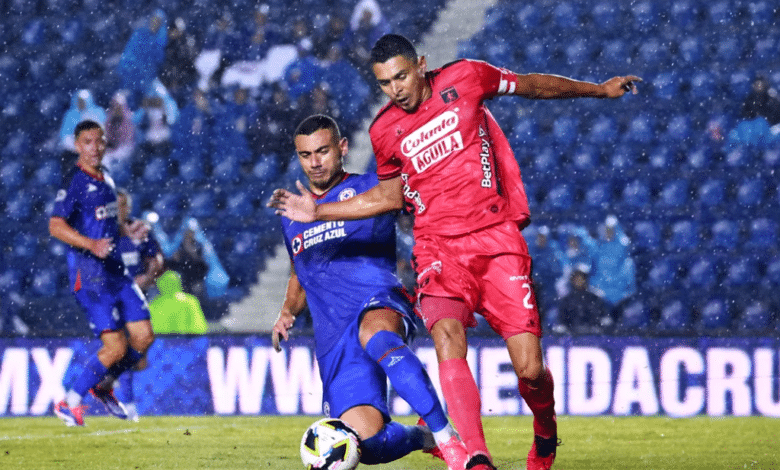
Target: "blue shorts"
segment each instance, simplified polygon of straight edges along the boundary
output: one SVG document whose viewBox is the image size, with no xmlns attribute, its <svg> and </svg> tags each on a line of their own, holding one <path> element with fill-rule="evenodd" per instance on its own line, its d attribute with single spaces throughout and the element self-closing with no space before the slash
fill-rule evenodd
<svg viewBox="0 0 780 470">
<path fill-rule="evenodd" d="M 151 319 L 149 309 L 145 298 L 139 287 L 129 278 L 122 277 L 100 289 L 84 289 L 74 292 L 75 297 L 87 313 L 92 331 L 98 338 L 104 331 L 115 331 L 123 329 L 126 323 Z"/>
<path fill-rule="evenodd" d="M 414 329 L 414 323 L 412 319 L 412 306 L 403 294 L 397 291 L 389 291 L 375 296 L 364 303 L 360 316 L 351 323 L 334 347 L 323 356 L 318 358 L 318 362 L 323 386 L 323 411 L 327 417 L 339 417 L 348 410 L 356 406 L 367 405 L 374 407 L 381 412 L 386 423 L 390 421 L 388 401 L 387 377 L 382 369 L 368 354 L 361 345 L 359 339 L 359 324 L 366 311 L 378 308 L 388 308 L 403 315 L 406 328 L 405 342 L 410 340 Z"/>
</svg>

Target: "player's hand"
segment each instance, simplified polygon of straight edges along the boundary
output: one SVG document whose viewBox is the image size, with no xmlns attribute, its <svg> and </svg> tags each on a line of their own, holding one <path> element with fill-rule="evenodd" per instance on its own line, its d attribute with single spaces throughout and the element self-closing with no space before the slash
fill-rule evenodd
<svg viewBox="0 0 780 470">
<path fill-rule="evenodd" d="M 622 76 L 614 77 L 601 84 L 608 98 L 615 98 L 622 97 L 625 93 L 630 92 L 633 94 L 637 94 L 638 90 L 635 83 L 642 82 L 641 77 L 630 75 L 628 76 Z"/>
<path fill-rule="evenodd" d="M 312 195 L 304 185 L 300 181 L 296 181 L 296 185 L 301 194 L 295 194 L 284 189 L 276 189 L 272 195 L 267 207 L 272 207 L 276 209 L 276 214 L 284 216 L 291 220 L 306 223 L 316 221 L 316 204 Z"/>
<path fill-rule="evenodd" d="M 280 342 L 283 337 L 285 341 L 289 339 L 289 331 L 294 324 L 295 318 L 289 311 L 285 310 L 280 312 L 272 331 L 272 343 L 275 351 L 280 352 L 281 348 Z"/>
<path fill-rule="evenodd" d="M 102 239 L 97 239 L 93 240 L 89 248 L 90 252 L 99 258 L 104 259 L 109 255 L 114 248 L 113 242 L 111 238 L 104 238 Z"/>
</svg>

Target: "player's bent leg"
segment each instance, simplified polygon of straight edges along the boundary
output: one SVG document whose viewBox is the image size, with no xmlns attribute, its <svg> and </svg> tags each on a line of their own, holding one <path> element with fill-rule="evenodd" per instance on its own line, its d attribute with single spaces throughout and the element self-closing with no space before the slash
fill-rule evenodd
<svg viewBox="0 0 780 470">
<path fill-rule="evenodd" d="M 126 328 L 128 332 L 130 346 L 137 351 L 143 354 L 150 348 L 155 339 L 150 320 L 141 320 L 126 323 Z"/>
<path fill-rule="evenodd" d="M 539 338 L 530 333 L 524 333 L 507 338 L 507 345 L 512 362 L 518 377 L 518 388 L 521 395 L 533 413 L 534 417 L 533 427 L 535 436 L 533 445 L 528 455 L 527 466 L 528 470 L 545 470 L 551 468 L 556 455 L 556 448 L 558 444 L 557 431 L 557 423 L 555 409 L 553 377 L 548 368 L 544 366 Z"/>
<path fill-rule="evenodd" d="M 349 409 L 339 417 L 356 430 L 361 439 L 361 463 L 371 465 L 392 462 L 414 451 L 430 446 L 433 439 L 428 429 L 422 426 L 408 426 L 392 421 L 385 423 L 382 415 L 376 408 L 369 406 L 359 406 Z"/>
</svg>

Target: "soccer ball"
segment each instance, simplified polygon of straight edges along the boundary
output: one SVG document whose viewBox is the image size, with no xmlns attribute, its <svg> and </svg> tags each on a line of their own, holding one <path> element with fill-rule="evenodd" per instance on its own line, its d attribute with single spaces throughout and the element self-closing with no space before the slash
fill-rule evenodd
<svg viewBox="0 0 780 470">
<path fill-rule="evenodd" d="M 360 442 L 358 434 L 342 420 L 333 418 L 326 418 L 317 421 L 308 428 L 303 435 L 300 447 L 301 458 L 307 470 L 352 470 L 357 467 L 361 457 Z"/>
</svg>

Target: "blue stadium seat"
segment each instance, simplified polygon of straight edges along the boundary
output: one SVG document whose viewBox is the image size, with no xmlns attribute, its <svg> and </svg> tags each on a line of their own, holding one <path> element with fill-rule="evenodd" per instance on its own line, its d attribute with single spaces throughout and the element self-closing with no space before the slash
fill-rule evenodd
<svg viewBox="0 0 780 470">
<path fill-rule="evenodd" d="M 533 31 L 541 25 L 544 19 L 544 15 L 540 11 L 539 7 L 531 3 L 527 3 L 517 10 L 515 17 L 515 25 L 527 31 Z"/>
<path fill-rule="evenodd" d="M 693 260 L 693 263 L 689 266 L 683 282 L 688 289 L 703 291 L 708 291 L 712 289 L 718 284 L 719 278 L 719 259 L 714 256 L 702 255 Z"/>
<path fill-rule="evenodd" d="M 5 205 L 5 215 L 11 220 L 17 223 L 24 223 L 32 220 L 33 216 L 33 202 L 29 195 L 23 192 L 18 192 L 7 201 Z"/>
<path fill-rule="evenodd" d="M 619 64 L 624 63 L 628 60 L 630 53 L 629 47 L 624 39 L 617 38 L 608 41 L 603 44 L 601 55 L 601 62 L 605 64 Z"/>
<path fill-rule="evenodd" d="M 733 251 L 739 247 L 740 232 L 740 228 L 738 223 L 732 219 L 722 219 L 714 223 L 711 228 L 711 235 L 709 243 L 709 249 L 727 251 Z"/>
<path fill-rule="evenodd" d="M 726 330 L 731 326 L 733 318 L 733 302 L 724 297 L 717 296 L 706 300 L 700 304 L 699 311 L 699 316 L 698 327 L 705 333 L 726 333 Z"/>
<path fill-rule="evenodd" d="M 680 334 L 688 332 L 692 325 L 692 311 L 690 306 L 680 298 L 673 298 L 668 300 L 659 307 L 659 319 L 656 325 L 657 330 L 667 333 L 675 333 Z"/>
<path fill-rule="evenodd" d="M 706 6 L 706 17 L 710 24 L 710 26 L 719 27 L 730 25 L 734 20 L 737 12 L 732 4 L 727 0 L 716 1 Z"/>
<path fill-rule="evenodd" d="M 560 166 L 560 154 L 548 146 L 541 149 L 532 162 L 534 171 L 542 173 L 554 171 Z"/>
<path fill-rule="evenodd" d="M 619 132 L 616 121 L 613 117 L 604 115 L 599 115 L 591 121 L 587 135 L 585 140 L 592 144 L 600 146 L 609 146 L 615 143 L 619 136 Z"/>
<path fill-rule="evenodd" d="M 746 257 L 738 257 L 729 261 L 724 274 L 723 285 L 726 289 L 733 291 L 752 292 L 758 285 L 760 281 L 760 274 L 757 260 Z"/>
<path fill-rule="evenodd" d="M 272 153 L 268 154 L 263 154 L 258 157 L 255 164 L 252 169 L 252 174 L 257 180 L 265 183 L 269 183 L 274 181 L 278 178 L 280 173 L 279 158 L 276 154 Z"/>
<path fill-rule="evenodd" d="M 753 249 L 770 249 L 777 248 L 778 240 L 778 221 L 768 218 L 757 218 L 751 220 L 748 227 L 748 232 L 745 247 Z"/>
<path fill-rule="evenodd" d="M 768 148 L 763 151 L 762 156 L 763 163 L 768 167 L 772 168 L 780 166 L 780 149 L 776 148 Z"/>
<path fill-rule="evenodd" d="M 510 136 L 508 136 L 514 148 L 521 146 L 532 145 L 537 142 L 539 131 L 535 119 L 531 118 L 521 118 L 516 121 Z"/>
<path fill-rule="evenodd" d="M 715 47 L 715 59 L 723 63 L 736 63 L 743 56 L 744 44 L 740 37 L 729 35 L 718 35 L 718 41 Z"/>
<path fill-rule="evenodd" d="M 601 157 L 598 150 L 595 147 L 587 145 L 577 147 L 571 157 L 572 168 L 578 171 L 587 173 L 595 170 L 601 165 Z"/>
<path fill-rule="evenodd" d="M 676 27 L 687 31 L 694 30 L 700 15 L 700 6 L 698 2 L 690 0 L 673 0 L 670 10 L 670 22 Z"/>
<path fill-rule="evenodd" d="M 651 193 L 649 186 L 644 179 L 635 179 L 626 184 L 626 185 L 621 192 L 621 203 L 630 211 L 648 208 L 650 203 Z"/>
<path fill-rule="evenodd" d="M 59 276 L 57 272 L 54 268 L 37 267 L 32 274 L 30 285 L 30 293 L 39 297 L 55 297 L 59 292 L 58 280 Z"/>
<path fill-rule="evenodd" d="M 156 198 L 152 205 L 153 210 L 158 213 L 162 220 L 173 220 L 181 217 L 183 209 L 183 200 L 182 195 L 175 193 L 163 193 Z"/>
<path fill-rule="evenodd" d="M 169 164 L 166 158 L 160 157 L 155 157 L 148 162 L 144 168 L 142 177 L 145 182 L 151 184 L 163 184 L 168 181 L 169 173 Z"/>
<path fill-rule="evenodd" d="M 569 31 L 579 29 L 580 21 L 580 13 L 577 5 L 564 1 L 557 4 L 553 10 L 552 14 L 554 23 L 559 29 Z"/>
<path fill-rule="evenodd" d="M 189 215 L 199 219 L 204 219 L 214 217 L 217 212 L 217 205 L 216 198 L 213 191 L 209 189 L 206 189 L 198 191 L 189 197 Z"/>
<path fill-rule="evenodd" d="M 726 184 L 724 180 L 716 178 L 711 178 L 699 186 L 697 193 L 697 202 L 703 207 L 707 209 L 711 209 L 719 207 L 725 202 L 726 196 Z"/>
<path fill-rule="evenodd" d="M 34 17 L 23 26 L 20 38 L 22 43 L 28 46 L 42 46 L 47 40 L 47 25 L 43 17 Z"/>
<path fill-rule="evenodd" d="M 21 160 L 7 160 L 0 163 L 0 180 L 3 184 L 3 189 L 10 192 L 11 191 L 17 190 L 23 186 L 26 180 L 25 176 L 26 170 L 24 165 Z"/>
<path fill-rule="evenodd" d="M 656 37 L 650 37 L 649 39 L 641 43 L 638 49 L 638 55 L 635 60 L 643 67 L 649 69 L 654 69 L 665 66 L 669 62 L 670 56 L 669 46 L 658 38 Z"/>
<path fill-rule="evenodd" d="M 620 309 L 619 316 L 616 328 L 618 332 L 624 334 L 639 333 L 645 331 L 650 327 L 651 321 L 651 306 L 645 300 L 637 298 L 629 301 Z"/>
<path fill-rule="evenodd" d="M 777 52 L 776 40 L 772 37 L 766 37 L 766 36 L 757 39 L 754 44 L 751 59 L 760 64 L 770 62 L 776 58 Z"/>
<path fill-rule="evenodd" d="M 680 143 L 690 140 L 693 134 L 691 119 L 689 115 L 685 114 L 680 114 L 671 117 L 667 124 L 667 126 L 662 136 L 662 141 Z"/>
<path fill-rule="evenodd" d="M 658 192 L 657 206 L 661 209 L 666 209 L 679 208 L 689 203 L 690 199 L 690 184 L 688 178 L 676 178 L 669 181 L 665 182 Z"/>
<path fill-rule="evenodd" d="M 674 146 L 671 142 L 667 144 L 661 144 L 651 151 L 648 157 L 649 166 L 653 169 L 661 171 L 670 170 L 675 170 L 677 167 L 675 159 L 676 153 Z"/>
<path fill-rule="evenodd" d="M 714 158 L 712 149 L 705 145 L 702 145 L 687 149 L 685 153 L 686 161 L 687 166 L 693 169 L 705 169 L 710 168 L 713 163 Z"/>
<path fill-rule="evenodd" d="M 547 42 L 537 39 L 527 43 L 524 49 L 524 67 L 527 69 L 540 69 L 547 66 L 549 57 Z"/>
<path fill-rule="evenodd" d="M 700 36 L 688 36 L 680 42 L 678 55 L 682 60 L 683 64 L 689 67 L 698 67 L 703 63 L 706 57 L 704 44 Z"/>
<path fill-rule="evenodd" d="M 654 257 L 650 262 L 650 268 L 647 274 L 647 278 L 645 282 L 645 287 L 651 291 L 656 293 L 663 292 L 676 287 L 679 273 L 679 266 L 678 261 L 670 257 L 667 256 L 663 257 Z"/>
<path fill-rule="evenodd" d="M 657 250 L 661 245 L 661 229 L 657 221 L 639 221 L 634 224 L 631 237 L 634 247 L 641 250 L 650 251 Z"/>
<path fill-rule="evenodd" d="M 254 216 L 255 209 L 252 195 L 248 191 L 242 190 L 236 190 L 226 197 L 226 213 L 232 217 L 243 218 Z"/>
<path fill-rule="evenodd" d="M 672 100 L 679 99 L 679 95 L 682 82 L 681 75 L 675 70 L 666 70 L 659 73 L 651 82 L 654 89 L 654 96 L 663 100 Z"/>
<path fill-rule="evenodd" d="M 627 130 L 624 135 L 628 142 L 644 144 L 645 145 L 650 144 L 655 140 L 656 136 L 655 128 L 656 124 L 655 118 L 648 113 L 643 113 L 634 117 L 630 122 Z"/>
<path fill-rule="evenodd" d="M 738 183 L 736 195 L 737 202 L 742 206 L 746 208 L 758 208 L 763 202 L 766 189 L 764 181 L 759 176 L 754 178 L 750 178 L 739 183 Z"/>
<path fill-rule="evenodd" d="M 743 169 L 747 169 L 753 165 L 755 158 L 755 152 L 747 146 L 738 146 L 728 151 L 725 156 L 724 161 L 724 166 L 730 169 L 738 170 Z"/>
<path fill-rule="evenodd" d="M 553 126 L 552 135 L 555 141 L 563 147 L 568 148 L 575 142 L 579 135 L 579 126 L 580 124 L 578 119 L 572 116 L 562 116 L 553 121 Z"/>
<path fill-rule="evenodd" d="M 206 177 L 205 172 L 203 159 L 199 158 L 189 158 L 180 162 L 178 170 L 179 171 L 179 175 L 185 183 L 194 184 L 204 183 Z"/>
<path fill-rule="evenodd" d="M 549 210 L 560 211 L 565 211 L 571 208 L 574 201 L 574 192 L 570 184 L 566 183 L 562 183 L 552 188 L 547 195 L 544 202 L 545 207 Z"/>
<path fill-rule="evenodd" d="M 739 315 L 738 322 L 740 331 L 753 332 L 759 332 L 767 330 L 771 328 L 772 316 L 772 311 L 765 301 L 759 300 L 755 300 L 744 307 Z"/>
<path fill-rule="evenodd" d="M 32 183 L 40 187 L 52 187 L 60 184 L 62 179 L 61 170 L 61 166 L 59 162 L 52 159 L 47 159 L 41 163 L 39 167 L 35 170 L 30 181 Z"/>
<path fill-rule="evenodd" d="M 694 250 L 698 248 L 700 243 L 699 230 L 698 225 L 692 221 L 688 220 L 676 221 L 671 225 L 669 237 L 666 241 L 666 247 L 671 252 L 686 252 Z"/>
<path fill-rule="evenodd" d="M 635 30 L 645 33 L 651 32 L 656 29 L 660 21 L 658 8 L 654 2 L 650 1 L 642 1 L 637 3 L 632 4 L 630 10 L 633 20 L 633 26 Z"/>
<path fill-rule="evenodd" d="M 729 78 L 729 87 L 731 94 L 735 100 L 743 101 L 747 96 L 751 90 L 752 82 L 753 80 L 751 76 L 746 70 L 739 69 L 734 71 Z"/>
<path fill-rule="evenodd" d="M 212 178 L 221 183 L 236 183 L 240 178 L 240 165 L 235 157 L 229 155 L 224 157 L 223 159 L 215 164 L 212 170 Z"/>
<path fill-rule="evenodd" d="M 576 67 L 591 63 L 592 57 L 593 56 L 592 41 L 586 40 L 583 38 L 576 38 L 566 46 L 565 45 L 564 52 L 568 65 Z"/>
<path fill-rule="evenodd" d="M 590 15 L 593 22 L 596 27 L 602 34 L 605 33 L 614 31 L 619 25 L 621 20 L 619 8 L 617 3 L 609 1 L 599 1 L 592 9 Z"/>
<path fill-rule="evenodd" d="M 583 202 L 585 208 L 607 210 L 613 206 L 614 201 L 613 192 L 613 188 L 610 182 L 606 181 L 599 181 L 589 186 L 585 192 Z"/>
<path fill-rule="evenodd" d="M 706 101 L 716 96 L 719 96 L 720 92 L 718 85 L 718 80 L 712 71 L 704 70 L 699 70 L 693 74 L 690 80 L 690 89 L 689 93 L 691 101 Z"/>
<path fill-rule="evenodd" d="M 761 27 L 773 24 L 773 18 L 776 17 L 777 7 L 772 7 L 769 2 L 763 0 L 755 2 L 749 2 L 747 4 L 750 21 L 752 25 Z"/>
</svg>

